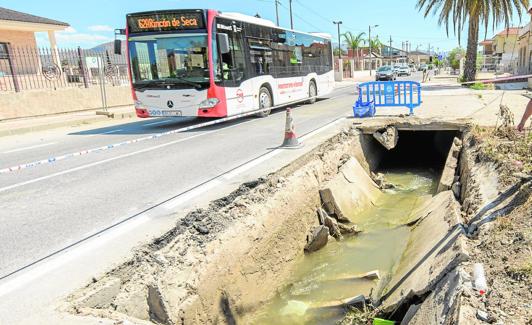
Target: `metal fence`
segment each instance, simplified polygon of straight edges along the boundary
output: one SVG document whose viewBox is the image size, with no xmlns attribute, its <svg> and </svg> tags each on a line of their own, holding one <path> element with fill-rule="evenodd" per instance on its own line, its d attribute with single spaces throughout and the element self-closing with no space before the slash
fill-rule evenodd
<svg viewBox="0 0 532 325">
<path fill-rule="evenodd" d="M 36 89 L 55 89 L 73 87 L 88 88 L 94 86 L 110 85 L 115 86 L 128 84 L 127 60 L 125 55 L 118 55 L 114 54 L 112 47 L 103 47 L 97 50 L 71 49 L 61 49 L 26 47 L 16 47 L 7 45 L 7 52 L 0 52 L 0 92 L 18 92 Z"/>
</svg>

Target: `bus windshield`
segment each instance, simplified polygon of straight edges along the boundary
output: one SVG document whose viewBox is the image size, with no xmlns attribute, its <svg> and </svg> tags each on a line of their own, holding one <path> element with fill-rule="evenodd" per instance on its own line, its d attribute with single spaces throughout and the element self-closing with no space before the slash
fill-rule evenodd
<svg viewBox="0 0 532 325">
<path fill-rule="evenodd" d="M 130 58 L 133 83 L 135 87 L 168 85 L 193 86 L 200 86 L 209 82 L 208 52 L 207 49 L 207 34 L 177 34 L 147 35 L 131 37 L 129 41 Z"/>
</svg>

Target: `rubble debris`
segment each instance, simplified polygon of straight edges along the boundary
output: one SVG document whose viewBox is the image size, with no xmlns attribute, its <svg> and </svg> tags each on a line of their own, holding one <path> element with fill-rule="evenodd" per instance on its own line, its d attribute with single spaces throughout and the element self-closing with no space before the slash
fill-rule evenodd
<svg viewBox="0 0 532 325">
<path fill-rule="evenodd" d="M 147 303 L 148 301 L 150 319 L 155 322 L 164 324 L 168 324 L 169 318 L 165 304 L 164 300 L 157 286 L 148 286 L 148 294 Z"/>
<path fill-rule="evenodd" d="M 340 230 L 341 234 L 346 235 L 355 235 L 361 232 L 356 225 L 348 225 L 341 223 L 339 223 L 337 224 Z"/>
<path fill-rule="evenodd" d="M 461 188 L 461 184 L 458 180 L 457 182 L 454 182 L 451 188 L 452 191 L 456 199 L 460 199 Z"/>
<path fill-rule="evenodd" d="M 305 252 L 310 253 L 318 250 L 322 248 L 327 244 L 328 240 L 329 232 L 329 228 L 323 225 L 322 225 L 315 228 L 311 236 L 307 239 L 307 244 L 304 249 Z"/>
<path fill-rule="evenodd" d="M 340 229 L 336 220 L 328 216 L 325 216 L 324 225 L 329 228 L 330 235 L 336 239 L 336 240 L 340 240 L 343 239 Z"/>
<path fill-rule="evenodd" d="M 373 137 L 380 143 L 388 150 L 395 148 L 398 142 L 398 138 L 399 138 L 398 132 L 396 128 L 392 126 L 388 126 L 385 130 L 386 131 L 377 131 L 373 133 Z"/>
<path fill-rule="evenodd" d="M 441 177 L 438 185 L 437 192 L 438 193 L 449 190 L 451 190 L 454 180 L 456 172 L 456 169 L 458 165 L 458 158 L 460 154 L 462 147 L 462 141 L 455 137 L 452 145 L 449 151 Z"/>
<path fill-rule="evenodd" d="M 361 294 L 354 297 L 343 299 L 342 301 L 345 306 L 348 306 L 356 308 L 361 310 L 365 310 L 364 309 L 366 305 L 366 300 L 365 296 Z"/>
<path fill-rule="evenodd" d="M 373 280 L 378 279 L 380 279 L 380 274 L 378 270 L 374 270 L 358 275 L 357 277 L 365 279 Z"/>
<path fill-rule="evenodd" d="M 325 221 L 325 219 L 328 215 L 326 211 L 322 208 L 321 207 L 317 209 L 317 213 L 318 219 L 320 225 L 324 225 Z"/>
</svg>

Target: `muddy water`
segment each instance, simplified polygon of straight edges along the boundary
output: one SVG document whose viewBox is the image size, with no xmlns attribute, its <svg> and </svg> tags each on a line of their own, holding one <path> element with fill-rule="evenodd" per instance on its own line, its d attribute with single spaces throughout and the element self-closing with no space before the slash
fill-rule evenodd
<svg viewBox="0 0 532 325">
<path fill-rule="evenodd" d="M 295 269 L 288 286 L 255 314 L 253 324 L 330 324 L 342 318 L 345 312 L 341 304 L 341 300 L 363 294 L 368 296 L 372 288 L 377 287 L 377 280 L 366 280 L 357 278 L 357 275 L 378 269 L 382 280 L 388 278 L 406 246 L 410 231 L 408 227 L 401 226 L 411 218 L 412 211 L 428 200 L 435 189 L 435 176 L 429 172 L 416 171 L 416 172 L 392 171 L 385 173 L 387 181 L 397 186 L 395 190 L 386 190 L 373 207 L 366 210 L 361 217 L 360 227 L 364 232 L 355 237 L 346 237 L 341 242 L 331 241 L 320 251 L 304 256 Z"/>
</svg>

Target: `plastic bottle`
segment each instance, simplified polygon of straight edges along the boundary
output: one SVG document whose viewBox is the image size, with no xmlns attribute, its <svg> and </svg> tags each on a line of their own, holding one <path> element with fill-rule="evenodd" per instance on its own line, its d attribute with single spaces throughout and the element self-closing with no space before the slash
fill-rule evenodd
<svg viewBox="0 0 532 325">
<path fill-rule="evenodd" d="M 473 271 L 474 285 L 475 289 L 479 292 L 480 295 L 485 295 L 488 289 L 484 268 L 482 263 L 475 263 L 473 266 Z"/>
</svg>

